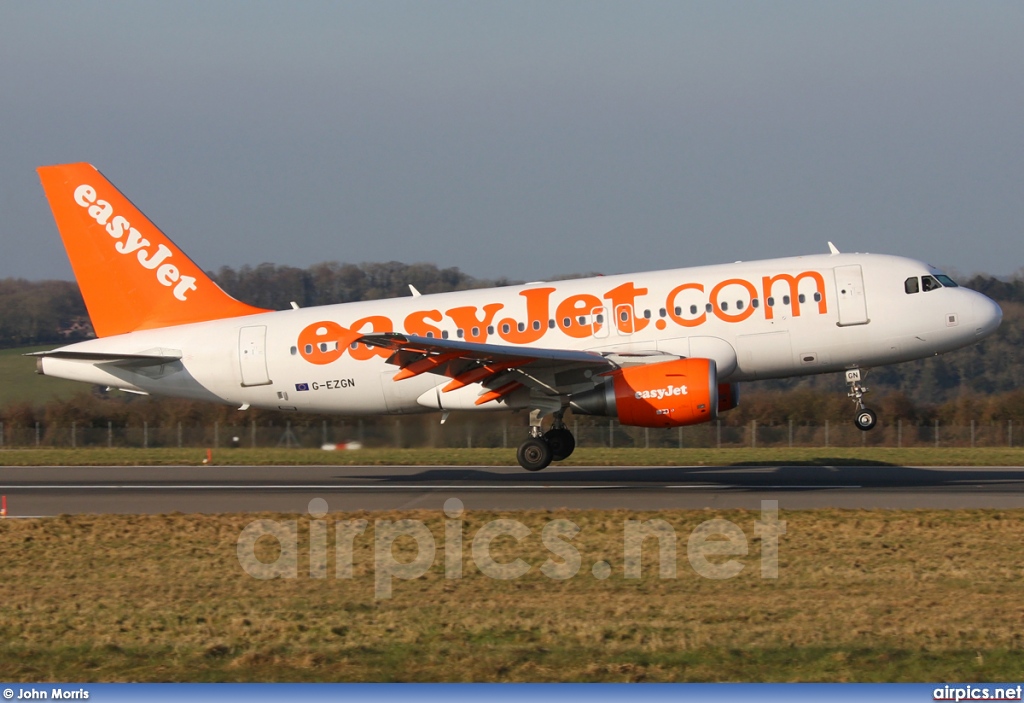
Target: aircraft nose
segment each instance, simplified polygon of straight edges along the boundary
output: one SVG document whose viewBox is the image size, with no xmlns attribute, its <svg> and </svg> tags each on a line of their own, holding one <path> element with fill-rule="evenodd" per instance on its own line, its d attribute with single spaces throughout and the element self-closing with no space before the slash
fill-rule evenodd
<svg viewBox="0 0 1024 703">
<path fill-rule="evenodd" d="M 1001 324 L 1003 314 L 1001 308 L 996 302 L 981 294 L 977 294 L 972 304 L 972 314 L 976 335 L 979 339 L 991 335 Z"/>
</svg>

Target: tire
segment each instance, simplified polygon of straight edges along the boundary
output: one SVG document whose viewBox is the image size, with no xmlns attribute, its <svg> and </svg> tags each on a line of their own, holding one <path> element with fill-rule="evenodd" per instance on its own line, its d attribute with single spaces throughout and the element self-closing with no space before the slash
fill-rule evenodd
<svg viewBox="0 0 1024 703">
<path fill-rule="evenodd" d="M 551 448 L 552 454 L 552 461 L 560 461 L 569 457 L 574 451 L 576 444 L 573 434 L 567 429 L 562 428 L 550 430 L 542 436 Z"/>
<path fill-rule="evenodd" d="M 865 408 L 858 412 L 855 418 L 855 423 L 858 429 L 864 431 L 868 431 L 874 428 L 877 421 L 877 414 L 872 410 Z"/>
<path fill-rule="evenodd" d="M 543 438 L 530 438 L 519 447 L 517 453 L 517 459 L 520 465 L 525 469 L 531 471 L 538 471 L 547 467 L 552 462 L 552 450 L 549 444 Z"/>
</svg>

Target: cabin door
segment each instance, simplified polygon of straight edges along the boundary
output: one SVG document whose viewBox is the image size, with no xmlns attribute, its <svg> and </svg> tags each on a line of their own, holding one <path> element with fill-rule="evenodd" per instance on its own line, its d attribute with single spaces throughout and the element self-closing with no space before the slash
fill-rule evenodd
<svg viewBox="0 0 1024 703">
<path fill-rule="evenodd" d="M 241 375 L 241 385 L 245 387 L 267 385 L 271 384 L 266 359 L 266 326 L 249 326 L 240 329 L 239 338 L 239 359 Z"/>
<path fill-rule="evenodd" d="M 836 286 L 839 321 L 838 326 L 848 326 L 865 324 L 869 322 L 866 307 L 865 289 L 860 265 L 849 265 L 834 268 Z"/>
</svg>

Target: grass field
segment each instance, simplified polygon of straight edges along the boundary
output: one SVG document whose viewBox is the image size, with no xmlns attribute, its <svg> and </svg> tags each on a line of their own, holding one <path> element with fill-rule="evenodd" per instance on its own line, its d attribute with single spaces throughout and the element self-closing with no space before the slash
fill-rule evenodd
<svg viewBox="0 0 1024 703">
<path fill-rule="evenodd" d="M 65 399 L 83 391 L 88 390 L 89 386 L 81 383 L 42 376 L 35 373 L 35 358 L 22 356 L 26 353 L 52 349 L 59 345 L 38 346 L 12 349 L 0 349 L 0 407 L 17 402 L 30 402 L 34 404 L 41 404 L 54 398 Z"/>
<path fill-rule="evenodd" d="M 1024 448 L 829 448 L 643 449 L 580 448 L 567 460 L 554 465 L 573 466 L 587 465 L 608 466 L 803 465 L 1019 466 L 1024 462 Z M 514 449 L 364 449 L 352 451 L 332 451 L 276 448 L 244 449 L 216 449 L 212 455 L 214 465 L 475 465 L 494 466 L 515 464 Z M 200 465 L 207 456 L 204 449 L 81 448 L 77 449 L 40 449 L 0 449 L 0 465 L 13 466 L 58 465 L 74 466 L 91 465 Z"/>
<path fill-rule="evenodd" d="M 463 517 L 463 579 L 445 579 L 443 514 L 422 512 L 328 516 L 328 578 L 309 578 L 309 521 L 298 519 L 298 578 L 258 580 L 244 573 L 235 554 L 238 535 L 255 516 L 65 516 L 43 520 L 0 520 L 4 586 L 0 609 L 0 680 L 21 681 L 1015 681 L 1024 677 L 1024 511 L 805 511 L 785 513 L 777 579 L 760 579 L 757 512 L 680 511 L 644 514 L 616 511 L 500 513 L 470 512 Z M 421 578 L 395 582 L 391 600 L 374 598 L 373 520 L 403 518 L 423 520 L 439 546 L 432 568 Z M 734 521 L 749 542 L 749 555 L 735 557 L 744 569 L 735 579 L 713 580 L 698 576 L 687 560 L 687 537 L 700 522 L 717 517 Z M 623 521 L 653 517 L 667 519 L 678 537 L 678 577 L 659 579 L 655 541 L 646 544 L 642 579 L 623 578 Z M 498 517 L 520 520 L 532 531 L 518 544 L 506 536 L 495 542 L 494 558 L 503 563 L 520 557 L 533 567 L 524 577 L 510 580 L 489 579 L 478 570 L 469 546 L 484 523 Z M 543 575 L 539 566 L 552 555 L 541 543 L 541 527 L 557 518 L 569 518 L 582 529 L 572 542 L 583 559 L 578 576 L 557 582 Z M 335 578 L 333 521 L 358 517 L 371 521 L 366 533 L 354 539 L 353 579 Z M 400 560 L 411 560 L 415 542 L 404 536 L 394 543 Z M 600 559 L 611 563 L 611 577 L 599 581 L 590 569 Z M 274 557 L 275 545 L 256 542 L 262 559 Z M 279 521 L 297 517 L 262 515 Z"/>
</svg>

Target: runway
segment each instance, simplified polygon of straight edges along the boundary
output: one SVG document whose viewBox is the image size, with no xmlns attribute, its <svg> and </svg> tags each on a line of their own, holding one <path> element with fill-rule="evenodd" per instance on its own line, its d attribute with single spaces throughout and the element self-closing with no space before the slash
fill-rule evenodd
<svg viewBox="0 0 1024 703">
<path fill-rule="evenodd" d="M 0 492 L 7 497 L 8 517 L 93 513 L 153 514 L 161 513 L 306 512 L 311 498 L 323 498 L 331 511 L 441 509 L 446 499 L 457 496 L 469 510 L 586 509 L 654 510 L 720 508 L 759 509 L 761 500 L 777 500 L 782 510 L 824 508 L 905 509 L 1024 508 L 1024 467 L 916 467 L 876 465 L 844 466 L 551 467 L 535 474 L 516 467 L 416 466 L 356 466 L 0 467 Z"/>
</svg>

